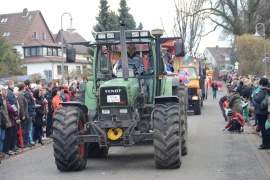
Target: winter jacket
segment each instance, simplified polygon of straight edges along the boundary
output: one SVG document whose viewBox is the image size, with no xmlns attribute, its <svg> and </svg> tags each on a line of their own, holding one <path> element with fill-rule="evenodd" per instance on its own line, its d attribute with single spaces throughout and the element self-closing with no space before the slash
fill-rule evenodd
<svg viewBox="0 0 270 180">
<path fill-rule="evenodd" d="M 244 118 L 243 118 L 242 114 L 234 112 L 233 115 L 234 116 L 231 116 L 229 121 L 225 127 L 226 129 L 230 127 L 232 125 L 233 119 L 237 119 L 239 122 L 242 128 L 244 126 L 245 122 Z"/>
<path fill-rule="evenodd" d="M 47 88 L 46 87 L 46 92 L 45 97 L 48 103 L 48 114 L 47 112 L 48 115 L 53 113 L 53 109 L 51 108 L 52 106 L 52 94 L 51 89 Z"/>
<path fill-rule="evenodd" d="M 268 107 L 264 108 L 266 109 L 261 109 L 259 105 L 262 101 L 264 98 L 266 93 L 268 93 L 268 92 L 270 89 L 269 89 L 265 87 L 261 87 L 259 91 L 254 94 L 253 95 L 252 100 L 253 98 L 254 108 L 254 114 L 257 114 L 264 115 L 268 114 Z"/>
<path fill-rule="evenodd" d="M 36 100 L 36 105 L 40 105 L 40 106 L 35 108 L 35 112 L 36 112 L 35 118 L 34 125 L 38 126 L 42 126 L 43 124 L 43 117 L 45 114 L 44 110 L 44 106 L 42 97 L 39 97 L 39 91 L 38 89 L 34 91 L 34 96 Z"/>
<path fill-rule="evenodd" d="M 70 94 L 67 92 L 64 93 L 65 95 L 66 102 L 70 101 Z"/>
<path fill-rule="evenodd" d="M 76 96 L 71 94 L 70 95 L 70 101 L 76 101 Z"/>
<path fill-rule="evenodd" d="M 21 121 L 24 116 L 26 120 L 28 117 L 28 104 L 26 99 L 21 92 L 19 92 L 16 94 L 18 102 L 20 109 L 19 114 Z"/>
<path fill-rule="evenodd" d="M 29 116 L 33 116 L 36 115 L 35 108 L 36 104 L 34 99 L 32 99 L 31 94 L 29 94 L 33 92 L 31 90 L 27 88 L 24 94 L 25 97 L 28 103 L 28 114 Z"/>
<path fill-rule="evenodd" d="M 7 93 L 7 99 L 8 99 L 10 104 L 13 105 L 15 105 L 17 109 L 17 113 L 19 109 L 17 100 L 15 94 L 13 93 L 13 89 L 12 89 L 9 87 L 8 86 Z"/>
<path fill-rule="evenodd" d="M 213 91 L 219 90 L 218 89 L 217 83 L 212 83 L 212 85 L 211 86 Z"/>
<path fill-rule="evenodd" d="M 58 95 L 54 96 L 54 97 L 52 101 L 54 111 L 53 114 L 53 118 L 55 114 L 55 113 L 58 108 L 62 107 L 63 106 L 59 103 L 63 102 L 61 97 Z"/>
<path fill-rule="evenodd" d="M 251 99 L 251 95 L 253 90 L 253 87 L 246 86 L 245 90 L 244 88 L 243 96 L 245 99 L 250 100 Z"/>
<path fill-rule="evenodd" d="M 4 97 L 4 103 L 5 105 L 3 106 L 6 106 L 6 110 L 4 107 L 4 114 L 7 115 L 5 116 L 9 118 L 11 125 L 9 126 L 10 128 L 12 124 L 12 126 L 15 126 L 16 122 L 15 124 L 15 117 L 18 117 L 18 115 L 17 111 L 14 110 L 11 105 L 7 97 Z"/>
<path fill-rule="evenodd" d="M 60 96 L 62 100 L 62 102 L 67 102 L 65 94 L 66 93 L 62 93 Z"/>
<path fill-rule="evenodd" d="M 238 113 L 242 113 L 242 106 L 239 93 L 235 93 L 231 95 L 229 99 L 229 102 L 226 108 L 231 108 L 233 111 Z"/>
</svg>

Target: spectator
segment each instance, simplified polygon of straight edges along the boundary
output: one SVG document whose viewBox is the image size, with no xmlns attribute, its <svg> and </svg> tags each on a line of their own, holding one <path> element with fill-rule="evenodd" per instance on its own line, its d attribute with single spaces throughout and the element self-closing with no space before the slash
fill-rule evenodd
<svg viewBox="0 0 270 180">
<path fill-rule="evenodd" d="M 24 84 L 25 84 L 26 89 L 24 95 L 27 101 L 28 105 L 28 113 L 30 124 L 31 129 L 30 130 L 29 134 L 30 142 L 31 145 L 35 145 L 34 141 L 33 140 L 33 122 L 35 118 L 36 112 L 35 113 L 35 108 L 36 104 L 35 99 L 33 95 L 33 93 L 31 89 L 31 84 L 29 80 L 25 80 Z"/>
<path fill-rule="evenodd" d="M 0 120 L 0 160 L 3 156 L 2 152 L 3 146 L 3 145 L 5 134 L 5 130 L 6 126 L 5 128 L 6 125 L 2 124 L 4 125 L 2 125 Z M 3 109 L 5 108 L 3 104 L 2 91 L 4 88 L 4 86 L 0 85 L 0 112 L 3 113 Z"/>
<path fill-rule="evenodd" d="M 241 114 L 243 109 L 242 107 L 242 103 L 241 102 L 239 93 L 237 93 L 235 89 L 229 89 L 229 96 L 230 94 L 229 102 L 226 108 L 228 109 L 232 109 L 233 111 Z"/>
<path fill-rule="evenodd" d="M 47 85 L 45 97 L 48 103 L 48 108 L 46 122 L 46 137 L 53 137 L 51 136 L 52 134 L 52 130 L 53 120 L 52 116 L 53 112 L 52 105 L 52 82 L 49 82 Z"/>
<path fill-rule="evenodd" d="M 242 114 L 235 112 L 233 112 L 230 108 L 227 112 L 227 116 L 231 119 L 229 121 L 223 130 L 229 129 L 227 130 L 230 131 L 239 132 L 239 133 L 243 131 L 243 127 L 245 123 L 245 122 L 243 118 Z"/>
<path fill-rule="evenodd" d="M 221 97 L 219 101 L 220 108 L 222 112 L 225 122 L 229 121 L 228 120 L 226 115 L 225 110 L 223 107 L 224 102 L 228 100 L 228 96 L 226 95 L 222 97 Z"/>
<path fill-rule="evenodd" d="M 35 109 L 36 113 L 34 123 L 34 135 L 33 139 L 35 143 L 38 139 L 38 143 L 41 143 L 39 144 L 44 145 L 44 143 L 42 141 L 42 134 L 43 118 L 44 114 L 45 116 L 43 100 L 41 96 L 42 95 L 42 91 L 38 89 L 36 89 L 33 94 L 36 100 L 36 107 Z"/>
<path fill-rule="evenodd" d="M 14 82 L 11 80 L 7 80 L 6 83 L 7 87 L 8 85 L 7 94 L 7 98 L 10 103 L 10 104 L 18 114 L 19 111 L 19 108 L 17 100 L 15 95 L 13 91 L 14 91 Z M 16 147 L 17 141 L 17 134 L 15 133 L 13 133 L 12 139 L 11 146 L 10 148 L 14 150 L 12 151 L 16 151 L 20 150 Z M 18 128 L 16 123 L 14 123 L 16 122 L 12 123 L 13 132 L 17 132 Z"/>
<path fill-rule="evenodd" d="M 70 101 L 70 95 L 68 89 L 69 88 L 65 85 L 63 86 L 64 90 L 64 93 L 66 101 L 66 102 Z"/>
<path fill-rule="evenodd" d="M 270 137 L 269 137 L 265 128 L 265 124 L 267 119 L 268 119 L 268 107 L 264 108 L 266 109 L 261 109 L 260 106 L 260 104 L 264 98 L 266 93 L 270 93 L 266 91 L 269 90 L 265 87 L 268 85 L 268 79 L 264 78 L 261 78 L 259 82 L 260 87 L 261 87 L 259 91 L 254 94 L 253 98 L 253 102 L 255 105 L 254 112 L 258 120 L 258 125 L 261 131 L 262 135 L 262 143 L 258 149 L 262 150 L 270 148 Z"/>
<path fill-rule="evenodd" d="M 60 96 L 62 100 L 62 102 L 66 102 L 66 96 L 65 98 L 64 87 L 62 86 L 59 87 L 60 92 Z"/>
<path fill-rule="evenodd" d="M 63 106 L 59 103 L 63 102 L 61 97 L 60 96 L 61 90 L 59 88 L 55 88 L 52 90 L 52 94 L 53 100 L 52 99 L 53 111 L 53 115 L 52 117 L 56 116 L 55 115 L 56 110 L 61 107 Z"/>
<path fill-rule="evenodd" d="M 17 98 L 19 105 L 20 108 L 19 115 L 21 119 L 21 122 L 22 128 L 24 131 L 23 139 L 24 141 L 24 147 L 32 147 L 32 145 L 30 143 L 29 133 L 31 129 L 31 121 L 29 120 L 28 113 L 28 104 L 26 99 L 23 94 L 24 94 L 25 90 L 25 85 L 23 84 L 19 84 L 18 87 L 18 93 L 16 93 Z"/>
<path fill-rule="evenodd" d="M 212 87 L 213 95 L 213 99 L 216 99 L 216 93 L 218 89 L 218 86 L 215 80 L 214 80 L 211 86 Z"/>
<path fill-rule="evenodd" d="M 3 111 L 8 121 L 7 127 L 6 127 L 5 131 L 5 135 L 2 152 L 5 154 L 3 155 L 9 155 L 16 154 L 17 152 L 12 145 L 12 139 L 15 134 L 16 137 L 17 132 L 13 130 L 15 129 L 12 127 L 16 125 L 14 124 L 19 121 L 17 112 L 11 105 L 7 97 L 8 93 L 9 92 L 5 89 L 2 89 L 2 95 L 3 99 L 4 107 Z"/>
<path fill-rule="evenodd" d="M 74 91 L 71 91 L 70 100 L 72 101 L 76 101 L 77 97 L 76 99 L 77 95 L 77 91 L 76 90 L 72 90 Z"/>
</svg>

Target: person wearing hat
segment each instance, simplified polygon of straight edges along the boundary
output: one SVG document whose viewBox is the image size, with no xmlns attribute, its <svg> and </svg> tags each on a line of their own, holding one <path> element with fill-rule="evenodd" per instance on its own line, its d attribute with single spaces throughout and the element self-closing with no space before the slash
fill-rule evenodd
<svg viewBox="0 0 270 180">
<path fill-rule="evenodd" d="M 235 112 L 234 113 L 231 109 L 227 109 L 227 115 L 229 119 L 229 121 L 223 130 L 224 132 L 227 128 L 228 131 L 232 131 L 239 132 L 239 133 L 243 132 L 243 128 L 245 123 L 245 121 L 242 115 L 242 114 Z"/>
<path fill-rule="evenodd" d="M 144 70 L 144 66 L 142 58 L 136 54 L 136 49 L 135 44 L 129 44 L 127 47 L 128 64 L 128 68 L 131 69 L 135 69 L 134 72 L 135 70 L 135 75 L 143 75 Z M 122 68 L 122 60 L 120 59 L 117 66 L 116 71 L 117 71 Z"/>
<path fill-rule="evenodd" d="M 226 107 L 227 109 L 231 109 L 235 112 L 242 114 L 242 112 L 243 110 L 241 101 L 239 93 L 236 92 L 236 89 L 231 88 L 230 90 L 229 88 L 229 93 L 230 97 L 229 98 L 229 102 Z"/>
</svg>

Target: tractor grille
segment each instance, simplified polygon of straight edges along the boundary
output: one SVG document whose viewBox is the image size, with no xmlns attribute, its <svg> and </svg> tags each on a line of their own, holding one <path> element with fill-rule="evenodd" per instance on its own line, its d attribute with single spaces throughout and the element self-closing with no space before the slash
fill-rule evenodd
<svg viewBox="0 0 270 180">
<path fill-rule="evenodd" d="M 105 87 L 100 89 L 100 102 L 101 106 L 113 106 L 118 105 L 116 106 L 123 105 L 127 105 L 128 103 L 127 95 L 126 90 L 124 87 Z"/>
<path fill-rule="evenodd" d="M 195 88 L 188 88 L 189 94 L 190 95 L 198 94 L 197 93 L 197 89 Z"/>
</svg>

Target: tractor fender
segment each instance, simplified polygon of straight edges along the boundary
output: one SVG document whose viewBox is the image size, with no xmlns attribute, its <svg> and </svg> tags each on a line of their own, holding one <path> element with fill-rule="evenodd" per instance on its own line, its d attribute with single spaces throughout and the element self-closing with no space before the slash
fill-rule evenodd
<svg viewBox="0 0 270 180">
<path fill-rule="evenodd" d="M 88 113 L 88 109 L 86 105 L 84 103 L 75 101 L 71 101 L 67 102 L 61 102 L 60 104 L 65 107 L 68 106 L 75 106 L 81 108 L 84 114 L 87 115 Z"/>
<path fill-rule="evenodd" d="M 155 104 L 164 103 L 170 102 L 174 102 L 178 103 L 179 102 L 179 98 L 176 96 L 156 96 L 154 100 L 155 102 Z"/>
</svg>

